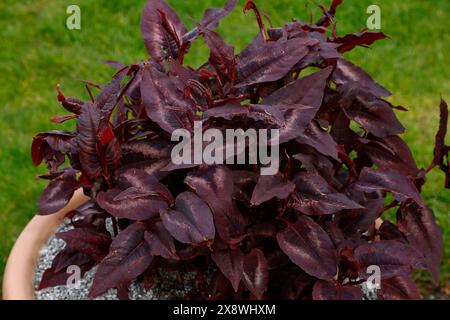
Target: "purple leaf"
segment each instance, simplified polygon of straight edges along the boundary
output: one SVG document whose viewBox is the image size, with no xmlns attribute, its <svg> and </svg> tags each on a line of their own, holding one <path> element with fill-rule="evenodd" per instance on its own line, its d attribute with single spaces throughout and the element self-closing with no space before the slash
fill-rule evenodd
<svg viewBox="0 0 450 320">
<path fill-rule="evenodd" d="M 112 188 L 105 192 L 100 192 L 96 199 L 99 206 L 114 216 L 120 218 L 126 218 L 134 220 L 146 220 L 158 215 L 160 210 L 166 209 L 173 201 L 171 193 L 164 185 L 160 184 L 154 176 L 147 174 L 144 170 L 136 169 L 128 169 L 120 175 L 116 188 Z"/>
<path fill-rule="evenodd" d="M 263 297 L 263 296 L 267 289 L 269 279 L 269 275 L 268 266 L 266 259 L 263 253 L 260 249 L 253 249 L 250 253 L 245 256 L 243 266 L 243 275 L 242 279 L 245 285 L 250 292 L 260 301 Z"/>
<path fill-rule="evenodd" d="M 439 280 L 440 267 L 442 259 L 443 245 L 444 247 L 442 234 L 440 229 L 436 222 L 433 212 L 429 209 L 425 207 L 421 207 L 415 204 L 411 204 L 404 208 L 402 213 L 404 217 L 400 222 L 400 228 L 405 235 L 408 241 L 422 256 L 424 264 L 431 274 L 435 283 L 438 284 Z"/>
<path fill-rule="evenodd" d="M 174 241 L 172 237 L 169 233 L 164 226 L 162 222 L 157 222 L 154 226 L 152 231 L 146 231 L 145 235 L 145 239 L 150 247 L 150 251 L 153 256 L 160 256 L 166 259 L 177 260 L 179 259 L 176 253 L 176 249 Z"/>
<path fill-rule="evenodd" d="M 382 39 L 386 38 L 385 34 L 381 32 L 368 32 L 364 31 L 359 33 L 354 34 L 350 34 L 343 37 L 334 38 L 331 42 L 342 44 L 339 48 L 339 52 L 344 53 L 351 50 L 357 46 L 369 46 L 375 42 Z"/>
<path fill-rule="evenodd" d="M 415 161 L 406 143 L 398 136 L 391 136 L 385 138 L 380 141 L 373 140 L 367 141 L 362 141 L 364 145 L 362 148 L 369 157 L 371 161 L 381 169 L 390 170 L 394 170 L 403 175 L 408 176 L 415 177 L 419 171 Z"/>
<path fill-rule="evenodd" d="M 57 234 L 57 237 L 65 241 L 69 247 L 87 255 L 97 262 L 102 261 L 104 257 L 108 254 L 109 247 L 111 243 L 111 237 L 109 233 L 104 232 L 100 232 L 94 229 L 90 228 L 76 228 L 65 232 Z"/>
<path fill-rule="evenodd" d="M 296 63 L 300 61 L 309 51 L 309 47 L 319 43 L 316 39 L 310 38 L 308 39 L 293 39 L 285 41 L 268 42 L 254 50 L 245 51 L 246 54 L 241 54 L 237 57 L 238 83 L 237 87 L 243 87 L 251 84 L 275 81 L 284 77 Z"/>
<path fill-rule="evenodd" d="M 154 66 L 147 66 L 144 72 L 143 79 L 141 85 L 141 90 L 142 100 L 148 117 L 159 125 L 164 130 L 170 134 L 176 129 L 180 128 L 191 129 L 191 124 L 190 119 L 193 119 L 193 107 L 192 102 L 184 97 L 182 92 L 178 90 L 175 83 L 176 78 L 170 77 L 159 71 Z"/>
<path fill-rule="evenodd" d="M 175 210 L 161 210 L 161 218 L 165 227 L 175 239 L 183 243 L 189 243 L 198 244 L 213 241 L 215 236 L 215 230 L 213 217 L 211 212 L 206 203 L 192 192 L 182 192 L 176 199 Z"/>
<path fill-rule="evenodd" d="M 116 287 L 121 284 L 130 282 L 143 273 L 149 266 L 154 257 L 150 254 L 150 249 L 144 238 L 144 235 L 147 228 L 145 224 L 138 222 L 129 226 L 114 239 L 111 245 L 109 253 L 99 265 L 95 275 L 94 280 L 89 295 L 90 299 L 96 297 L 106 292 L 108 289 Z"/>
<path fill-rule="evenodd" d="M 338 258 L 336 250 L 332 241 L 327 233 L 316 223 L 310 218 L 306 216 L 300 216 L 295 224 L 289 224 L 286 229 L 280 231 L 277 235 L 278 243 L 281 249 L 290 259 L 294 263 L 307 273 L 322 280 L 330 280 L 334 278 L 338 270 Z"/>
<path fill-rule="evenodd" d="M 308 215 L 321 215 L 332 214 L 345 209 L 361 209 L 362 206 L 348 198 L 345 194 L 336 191 L 329 187 L 328 183 L 319 175 L 302 172 L 295 177 L 294 182 L 297 187 L 297 192 L 293 193 L 292 207 L 301 212 Z"/>
<path fill-rule="evenodd" d="M 238 212 L 234 209 L 232 201 L 233 185 L 233 181 L 230 170 L 225 166 L 215 166 L 189 173 L 184 182 L 207 203 L 211 209 L 214 215 L 214 220 L 218 233 L 223 240 L 228 240 L 233 237 L 236 237 L 242 234 L 244 224 L 242 218 Z"/>
<path fill-rule="evenodd" d="M 212 259 L 223 274 L 231 283 L 235 292 L 237 292 L 243 275 L 244 261 L 244 257 L 239 249 L 232 250 L 228 250 L 222 251 L 215 251 L 210 254 Z"/>
<path fill-rule="evenodd" d="M 388 279 L 381 279 L 381 290 L 378 294 L 378 298 L 382 300 L 420 300 L 420 295 L 419 290 L 417 286 L 412 279 L 410 275 L 401 275 Z"/>
<path fill-rule="evenodd" d="M 226 17 L 234 8 L 239 0 L 228 0 L 228 1 L 223 8 L 211 8 L 206 10 L 202 19 L 199 24 L 202 28 L 212 30 L 216 29 L 219 24 L 220 20 Z M 183 42 L 190 42 L 197 38 L 199 34 L 199 28 L 195 26 L 195 28 L 183 36 Z"/>
<path fill-rule="evenodd" d="M 298 143 L 305 144 L 310 146 L 314 148 L 322 154 L 326 156 L 329 156 L 339 161 L 338 152 L 339 152 L 337 144 L 329 133 L 321 129 L 319 125 L 313 121 L 309 125 L 304 132 L 296 139 Z"/>
<path fill-rule="evenodd" d="M 201 33 L 204 38 L 206 43 L 210 49 L 210 54 L 209 61 L 211 65 L 213 65 L 218 74 L 222 75 L 230 81 L 234 81 L 236 72 L 236 62 L 234 52 L 234 48 L 231 46 L 226 44 L 219 34 L 213 31 L 206 29 L 202 29 Z"/>
<path fill-rule="evenodd" d="M 188 31 L 174 10 L 162 0 L 149 0 L 142 13 L 141 22 L 141 30 L 148 52 L 153 59 L 157 61 L 161 59 L 169 57 L 178 58 L 180 46 L 182 45 L 181 40 L 183 35 Z"/>
<path fill-rule="evenodd" d="M 399 174 L 394 171 L 383 170 L 381 169 L 376 170 L 366 167 L 361 171 L 359 179 L 355 185 L 356 189 L 369 193 L 379 191 L 392 192 L 395 198 L 399 201 L 403 201 L 410 198 L 423 207 L 423 204 L 419 192 L 413 182 L 412 179 Z"/>
<path fill-rule="evenodd" d="M 76 175 L 76 170 L 69 169 L 64 171 L 61 175 L 51 181 L 40 197 L 39 202 L 38 211 L 40 215 L 46 215 L 50 214 L 55 213 L 65 207 L 68 203 L 77 189 L 80 188 L 80 184 L 77 180 Z"/>
<path fill-rule="evenodd" d="M 391 95 L 391 93 L 383 87 L 374 81 L 370 75 L 360 68 L 352 63 L 344 59 L 339 59 L 336 66 L 334 73 L 333 71 L 332 79 L 337 85 L 341 85 L 354 82 L 361 86 L 365 88 L 374 95 L 378 97 L 387 97 Z"/>
<path fill-rule="evenodd" d="M 295 189 L 295 185 L 289 180 L 285 180 L 283 175 L 280 172 L 275 175 L 262 175 L 260 176 L 252 195 L 251 201 L 252 205 L 258 205 L 271 199 L 275 197 L 282 200 L 287 198 Z"/>
<path fill-rule="evenodd" d="M 408 274 L 412 269 L 420 267 L 421 265 L 420 257 L 412 247 L 394 240 L 386 240 L 382 241 L 363 244 L 355 249 L 354 256 L 360 264 L 360 277 L 366 279 L 372 274 L 367 272 L 367 268 L 370 266 L 378 266 L 380 269 L 382 279 L 388 279 L 399 275 Z"/>
</svg>

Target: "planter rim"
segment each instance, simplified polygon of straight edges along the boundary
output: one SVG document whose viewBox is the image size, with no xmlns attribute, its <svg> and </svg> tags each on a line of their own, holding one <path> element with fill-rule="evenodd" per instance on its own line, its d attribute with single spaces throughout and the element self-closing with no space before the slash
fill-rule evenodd
<svg viewBox="0 0 450 320">
<path fill-rule="evenodd" d="M 42 216 L 37 215 L 31 219 L 16 241 L 9 255 L 5 269 L 3 280 L 3 300 L 35 300 L 34 278 L 40 250 L 47 242 L 49 238 L 53 235 L 58 227 L 63 221 L 66 214 L 88 201 L 89 198 L 84 195 L 82 190 L 78 189 L 74 194 L 72 198 L 66 206 L 56 213 L 50 215 Z"/>
</svg>

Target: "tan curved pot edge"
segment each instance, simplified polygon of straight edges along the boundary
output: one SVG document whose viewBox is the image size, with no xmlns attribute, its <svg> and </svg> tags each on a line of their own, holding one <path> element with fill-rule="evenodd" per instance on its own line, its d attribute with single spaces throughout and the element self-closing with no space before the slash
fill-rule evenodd
<svg viewBox="0 0 450 320">
<path fill-rule="evenodd" d="M 66 207 L 54 214 L 46 216 L 35 216 L 27 225 L 20 235 L 10 253 L 5 269 L 2 291 L 4 300 L 35 300 L 34 278 L 36 266 L 39 256 L 40 249 L 46 244 L 48 240 L 55 232 L 57 228 L 63 221 L 65 214 L 85 203 L 88 199 L 80 189 L 75 192 L 74 195 Z"/>
</svg>

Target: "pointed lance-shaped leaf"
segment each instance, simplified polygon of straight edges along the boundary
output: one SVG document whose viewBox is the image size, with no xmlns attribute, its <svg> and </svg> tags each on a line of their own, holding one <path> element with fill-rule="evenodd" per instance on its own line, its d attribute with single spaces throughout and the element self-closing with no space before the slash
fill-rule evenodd
<svg viewBox="0 0 450 320">
<path fill-rule="evenodd" d="M 308 274 L 323 280 L 332 280 L 337 273 L 338 267 L 338 258 L 335 246 L 327 233 L 315 222 L 310 218 L 306 216 L 300 216 L 295 224 L 288 224 L 288 226 L 277 234 L 277 240 L 281 249 L 290 259 L 294 263 Z"/>
<path fill-rule="evenodd" d="M 267 261 L 263 253 L 260 249 L 256 248 L 251 250 L 251 252 L 245 256 L 243 266 L 243 282 L 247 288 L 257 299 L 261 300 L 263 296 L 267 289 L 269 277 L 269 274 Z"/>
<path fill-rule="evenodd" d="M 403 218 L 399 223 L 400 230 L 404 233 L 409 243 L 421 254 L 424 264 L 431 274 L 435 283 L 438 284 L 444 244 L 441 230 L 437 224 L 433 211 L 426 207 L 421 207 L 414 203 L 413 203 L 408 206 L 404 206 L 402 214 Z"/>
<path fill-rule="evenodd" d="M 175 210 L 161 210 L 160 214 L 164 226 L 175 239 L 183 243 L 187 243 L 198 244 L 212 241 L 215 237 L 215 230 L 213 216 L 209 207 L 205 202 L 192 192 L 186 191 L 177 196 L 175 204 Z"/>
<path fill-rule="evenodd" d="M 258 83 L 269 82 L 279 80 L 289 73 L 293 66 L 308 54 L 310 46 L 317 44 L 318 40 L 311 38 L 296 38 L 289 40 L 280 40 L 276 42 L 268 42 L 259 47 L 254 50 L 249 50 L 245 51 L 245 56 L 241 53 L 237 58 L 237 87 L 242 87 Z"/>
<path fill-rule="evenodd" d="M 236 70 L 236 62 L 234 52 L 234 48 L 226 43 L 219 34 L 213 31 L 206 29 L 201 29 L 201 33 L 206 43 L 210 50 L 209 61 L 215 69 L 219 75 L 223 75 L 230 81 L 234 81 Z"/>
<path fill-rule="evenodd" d="M 316 115 L 322 103 L 324 93 L 328 78 L 333 68 L 329 67 L 320 71 L 299 79 L 276 91 L 262 101 L 261 105 L 268 105 L 279 108 L 283 112 L 285 112 L 285 124 L 280 129 L 280 144 L 300 136 L 306 129 L 309 124 Z"/>
<path fill-rule="evenodd" d="M 154 258 L 150 253 L 150 249 L 144 237 L 145 232 L 147 229 L 145 223 L 137 222 L 130 225 L 115 238 L 111 245 L 109 253 L 105 258 L 98 266 L 89 295 L 90 298 L 96 297 L 102 294 L 111 288 L 116 287 L 121 284 L 130 282 L 140 275 L 148 268 Z"/>
<path fill-rule="evenodd" d="M 369 32 L 366 31 L 354 34 L 349 34 L 343 37 L 338 37 L 331 40 L 331 42 L 341 44 L 337 51 L 344 53 L 351 50 L 357 46 L 369 46 L 375 42 L 379 40 L 384 39 L 387 37 L 383 32 Z"/>
<path fill-rule="evenodd" d="M 118 167 L 120 163 L 121 157 L 120 146 L 113 132 L 110 124 L 106 121 L 97 105 L 88 103 L 83 106 L 82 111 L 77 124 L 77 130 L 78 134 L 77 138 L 78 152 L 79 158 L 83 171 L 87 173 L 93 180 L 103 175 L 109 178 L 109 171 Z"/>
<path fill-rule="evenodd" d="M 225 277 L 232 283 L 233 289 L 237 292 L 243 275 L 244 269 L 244 257 L 240 249 L 228 249 L 226 250 L 218 251 L 214 251 L 210 254 L 212 259 Z"/>
<path fill-rule="evenodd" d="M 450 146 L 445 145 L 445 139 L 447 132 L 448 120 L 449 116 L 448 107 L 447 103 L 441 98 L 440 109 L 440 121 L 439 128 L 435 140 L 434 157 L 433 161 L 429 167 L 428 171 L 438 165 L 440 166 L 441 170 L 445 173 L 446 177 L 445 184 L 446 188 L 450 189 L 450 168 L 449 159 Z M 447 163 L 445 163 L 445 158 L 447 158 Z"/>
<path fill-rule="evenodd" d="M 342 58 L 337 61 L 337 64 L 332 76 L 332 80 L 338 85 L 342 85 L 346 83 L 353 82 L 358 83 L 358 85 L 365 88 L 374 95 L 378 97 L 387 97 L 391 95 L 389 91 L 382 86 L 375 82 L 373 78 L 367 73 L 359 67 L 355 65 L 349 61 Z"/>
<path fill-rule="evenodd" d="M 378 293 L 378 298 L 382 300 L 420 300 L 420 293 L 418 288 L 416 284 L 410 275 L 404 274 L 406 275 L 400 275 L 392 278 L 386 279 L 381 279 L 381 289 Z"/>
<path fill-rule="evenodd" d="M 148 117 L 159 125 L 162 129 L 171 134 L 176 129 L 180 128 L 191 129 L 191 124 L 190 119 L 193 119 L 193 106 L 191 101 L 184 97 L 182 92 L 178 89 L 176 83 L 177 79 L 157 70 L 156 67 L 147 65 L 144 70 L 144 74 L 141 84 L 141 88 L 142 102 Z"/>
<path fill-rule="evenodd" d="M 293 181 L 297 187 L 297 192 L 294 193 L 292 197 L 292 207 L 301 212 L 308 215 L 321 215 L 332 214 L 347 209 L 362 209 L 361 205 L 348 198 L 344 193 L 340 193 L 332 189 L 324 179 L 320 175 L 303 172 L 300 172 Z"/>
<path fill-rule="evenodd" d="M 182 36 L 188 31 L 174 10 L 162 0 L 149 0 L 146 5 L 142 13 L 141 20 L 141 30 L 149 55 L 156 61 L 169 57 L 178 58 L 179 50 L 182 44 Z"/>
<path fill-rule="evenodd" d="M 413 180 L 394 171 L 390 170 L 384 170 L 380 169 L 376 170 L 366 167 L 361 172 L 358 180 L 355 184 L 356 189 L 369 193 L 379 191 L 392 192 L 395 198 L 399 201 L 410 199 L 414 200 L 419 205 L 424 206 L 419 193 L 419 192 L 414 184 Z"/>
<path fill-rule="evenodd" d="M 99 193 L 96 198 L 98 205 L 112 215 L 119 218 L 125 218 L 133 220 L 146 220 L 158 215 L 160 210 L 166 209 L 169 205 L 173 203 L 173 199 L 169 190 L 152 175 L 140 169 L 131 169 L 124 170 L 119 177 L 116 187 Z"/>
<path fill-rule="evenodd" d="M 243 233 L 245 224 L 241 215 L 233 206 L 232 200 L 233 188 L 233 179 L 230 170 L 225 166 L 213 166 L 195 171 L 189 173 L 184 182 L 209 205 L 214 215 L 214 221 L 219 234 L 222 239 L 226 241 L 233 237 L 237 237 Z"/>
<path fill-rule="evenodd" d="M 367 271 L 369 266 L 378 266 L 380 269 L 380 275 L 382 279 L 388 279 L 400 275 L 409 274 L 414 269 L 423 266 L 419 255 L 411 246 L 395 240 L 385 240 L 381 241 L 362 244 L 354 250 L 354 256 L 360 264 L 360 269 L 359 276 L 364 279 L 368 278 L 373 274 Z"/>
<path fill-rule="evenodd" d="M 105 232 L 100 232 L 92 228 L 88 228 L 75 228 L 71 230 L 65 232 L 59 233 L 56 236 L 61 239 L 64 240 L 69 247 L 87 255 L 97 262 L 100 262 L 108 253 L 109 247 L 111 243 L 111 237 L 109 233 Z"/>
<path fill-rule="evenodd" d="M 77 180 L 76 171 L 72 169 L 67 169 L 60 175 L 51 181 L 46 188 L 39 198 L 38 213 L 40 215 L 46 215 L 50 214 L 55 213 L 65 207 L 72 197 L 75 191 L 80 188 L 80 184 Z"/>
<path fill-rule="evenodd" d="M 271 199 L 275 197 L 282 200 L 287 198 L 295 189 L 295 185 L 289 180 L 285 180 L 283 175 L 279 172 L 275 175 L 261 175 L 256 185 L 250 202 L 254 205 L 258 205 Z"/>
<path fill-rule="evenodd" d="M 369 157 L 371 161 L 381 169 L 390 170 L 388 169 L 394 170 L 403 175 L 407 176 L 416 177 L 419 170 L 408 146 L 399 136 L 390 136 L 382 139 L 381 141 L 373 140 L 360 139 L 361 143 L 363 144 L 362 149 Z"/>
<path fill-rule="evenodd" d="M 311 121 L 305 131 L 295 140 L 299 143 L 308 145 L 314 148 L 323 155 L 331 157 L 336 160 L 340 161 L 338 155 L 338 146 L 331 135 L 327 132 L 322 129 L 315 121 Z"/>
<path fill-rule="evenodd" d="M 166 259 L 176 260 L 180 259 L 179 258 L 176 253 L 176 249 L 175 245 L 174 240 L 170 234 L 164 226 L 162 222 L 157 222 L 153 227 L 152 231 L 146 231 L 145 235 L 145 239 L 149 245 L 151 254 L 155 256 L 160 256 Z"/>
<path fill-rule="evenodd" d="M 205 11 L 202 19 L 199 24 L 203 29 L 215 30 L 219 24 L 219 22 L 229 14 L 234 8 L 238 2 L 238 0 L 228 0 L 223 8 L 210 8 Z M 192 30 L 187 33 L 183 37 L 183 42 L 186 43 L 192 42 L 194 40 L 199 36 L 200 31 L 198 26 Z"/>
</svg>

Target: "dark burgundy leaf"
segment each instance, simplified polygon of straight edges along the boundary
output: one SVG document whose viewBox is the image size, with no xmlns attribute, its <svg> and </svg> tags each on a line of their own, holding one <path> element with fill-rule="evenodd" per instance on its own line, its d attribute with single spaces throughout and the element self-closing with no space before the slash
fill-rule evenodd
<svg viewBox="0 0 450 320">
<path fill-rule="evenodd" d="M 355 187 L 360 190 L 369 193 L 380 191 L 392 192 L 395 198 L 399 201 L 403 201 L 407 199 L 413 199 L 417 204 L 423 205 L 419 192 L 413 182 L 412 179 L 399 174 L 394 171 L 380 169 L 376 170 L 369 168 L 364 168 L 360 174 L 359 180 L 356 182 Z"/>
<path fill-rule="evenodd" d="M 80 188 L 80 184 L 77 180 L 76 175 L 76 170 L 69 169 L 64 171 L 61 175 L 51 181 L 45 190 L 42 194 L 39 200 L 38 213 L 41 215 L 46 215 L 50 214 L 55 213 L 65 207 L 72 197 L 75 191 Z"/>
<path fill-rule="evenodd" d="M 245 116 L 249 114 L 249 110 L 238 103 L 229 103 L 222 106 L 209 109 L 205 111 L 204 116 L 206 119 L 215 118 L 222 118 L 228 120 L 230 120 L 237 116 Z"/>
<path fill-rule="evenodd" d="M 381 169 L 390 170 L 388 169 L 394 170 L 401 174 L 408 176 L 415 177 L 418 172 L 418 168 L 410 150 L 405 142 L 399 136 L 391 136 L 385 138 L 380 141 L 373 140 L 367 141 L 362 140 L 363 146 L 362 148 L 369 157 L 371 161 Z"/>
<path fill-rule="evenodd" d="M 280 128 L 280 144 L 300 136 L 305 130 L 318 111 L 321 105 L 327 80 L 332 70 L 331 68 L 327 68 L 295 81 L 276 91 L 261 102 L 262 105 L 270 105 L 276 107 L 285 112 L 285 125 Z"/>
<path fill-rule="evenodd" d="M 232 250 L 228 249 L 223 251 L 215 251 L 211 253 L 211 257 L 225 277 L 232 283 L 233 289 L 237 292 L 243 275 L 244 269 L 244 257 L 242 253 L 239 249 Z"/>
<path fill-rule="evenodd" d="M 230 81 L 234 81 L 235 77 L 236 69 L 236 62 L 234 52 L 234 48 L 231 46 L 226 44 L 219 34 L 213 31 L 206 29 L 202 29 L 201 32 L 204 38 L 206 43 L 211 51 L 209 61 L 215 68 L 218 74 L 222 75 Z"/>
<path fill-rule="evenodd" d="M 161 210 L 165 209 L 174 202 L 170 191 L 153 176 L 140 169 L 128 169 L 119 176 L 118 182 L 116 188 L 112 188 L 105 192 L 100 192 L 96 199 L 99 206 L 114 216 L 120 218 L 126 218 L 134 220 L 145 220 L 157 216 Z"/>
<path fill-rule="evenodd" d="M 76 228 L 65 232 L 57 234 L 57 237 L 65 241 L 69 247 L 87 255 L 97 262 L 100 262 L 108 253 L 109 247 L 111 243 L 111 237 L 109 233 L 104 232 L 100 232 L 94 229 L 90 228 Z"/>
<path fill-rule="evenodd" d="M 374 228 L 376 219 L 378 218 L 380 211 L 383 207 L 383 198 L 379 198 L 375 199 L 368 199 L 362 203 L 363 209 L 352 210 L 351 212 L 344 212 L 337 214 L 336 221 L 339 226 L 341 230 L 346 236 L 351 237 L 356 236 L 354 237 L 360 238 L 362 234 L 363 234 Z"/>
<path fill-rule="evenodd" d="M 332 20 L 334 17 L 338 6 L 339 6 L 342 4 L 343 0 L 333 0 L 333 1 L 329 9 L 324 15 L 316 24 L 318 26 L 328 27 L 333 21 Z"/>
<path fill-rule="evenodd" d="M 442 259 L 443 245 L 444 247 L 442 234 L 440 229 L 436 222 L 434 214 L 429 208 L 421 207 L 416 204 L 411 204 L 403 208 L 403 213 L 404 218 L 400 221 L 400 228 L 405 235 L 409 243 L 422 255 L 424 264 L 431 274 L 435 283 L 438 284 L 439 280 L 440 267 Z"/>
<path fill-rule="evenodd" d="M 243 266 L 243 275 L 242 279 L 245 285 L 256 298 L 260 300 L 264 297 L 263 296 L 267 289 L 269 277 L 268 265 L 265 257 L 262 251 L 258 249 L 253 249 L 250 253 L 245 256 Z"/>
<path fill-rule="evenodd" d="M 260 121 L 266 122 L 266 123 L 275 125 L 279 127 L 285 127 L 285 119 L 282 113 L 278 107 L 267 105 L 258 104 L 256 105 L 250 105 L 249 108 L 250 110 L 249 117 L 255 120 Z"/>
<path fill-rule="evenodd" d="M 338 103 L 341 107 L 347 117 L 360 125 L 366 130 L 375 136 L 381 138 L 400 134 L 404 132 L 404 128 L 399 121 L 396 116 L 391 105 L 387 101 L 378 99 L 374 95 L 362 88 L 360 88 L 358 83 L 349 83 L 338 88 L 342 98 Z"/>
<path fill-rule="evenodd" d="M 322 154 L 326 156 L 329 156 L 339 161 L 338 152 L 339 152 L 337 144 L 329 133 L 320 128 L 318 124 L 312 121 L 308 126 L 304 132 L 296 139 L 299 143 L 308 145 L 314 148 Z"/>
<path fill-rule="evenodd" d="M 150 248 L 151 254 L 155 256 L 160 256 L 166 259 L 177 260 L 179 259 L 177 255 L 174 241 L 172 237 L 169 233 L 164 226 L 162 222 L 157 222 L 153 227 L 152 231 L 147 231 L 145 234 L 145 238 Z"/>
<path fill-rule="evenodd" d="M 297 192 L 293 193 L 292 207 L 301 212 L 308 215 L 321 215 L 332 214 L 345 209 L 361 209 L 362 206 L 348 198 L 345 194 L 336 191 L 329 187 L 328 183 L 320 176 L 316 174 L 301 172 L 295 177 L 294 182 L 297 187 Z"/>
<path fill-rule="evenodd" d="M 284 77 L 296 63 L 300 61 L 309 52 L 309 47 L 319 43 L 316 39 L 311 38 L 307 39 L 300 39 L 272 42 L 268 42 L 254 51 L 250 50 L 244 55 L 241 53 L 237 58 L 237 70 L 238 88 L 257 83 L 269 82 L 278 80 Z"/>
<path fill-rule="evenodd" d="M 141 90 L 142 100 L 148 117 L 159 125 L 166 132 L 171 133 L 176 129 L 181 128 L 190 129 L 191 125 L 190 119 L 193 119 L 193 106 L 191 101 L 184 97 L 182 92 L 177 89 L 176 80 L 159 71 L 154 66 L 147 66 L 144 71 L 143 79 L 141 85 Z"/>
<path fill-rule="evenodd" d="M 378 298 L 384 300 L 420 300 L 420 295 L 419 290 L 417 286 L 412 279 L 410 275 L 401 275 L 388 279 L 381 279 L 381 289 L 378 294 Z"/>
<path fill-rule="evenodd" d="M 387 97 L 391 95 L 391 93 L 372 79 L 372 77 L 363 70 L 349 61 L 342 59 L 337 60 L 337 64 L 332 76 L 332 80 L 338 85 L 342 85 L 348 83 L 358 83 L 358 85 L 365 88 L 374 95 L 378 97 Z"/>
<path fill-rule="evenodd" d="M 290 181 L 285 179 L 281 173 L 277 173 L 276 175 L 261 175 L 255 188 L 251 200 L 251 205 L 258 205 L 271 199 L 275 197 L 279 199 L 285 199 L 295 190 L 295 185 Z"/>
<path fill-rule="evenodd" d="M 153 59 L 157 61 L 163 58 L 169 57 L 178 58 L 179 50 L 181 46 L 181 40 L 183 35 L 188 31 L 174 10 L 162 0 L 149 0 L 142 13 L 141 22 L 141 30 L 148 52 Z"/>
<path fill-rule="evenodd" d="M 109 179 L 110 171 L 117 168 L 120 164 L 121 156 L 120 147 L 119 143 L 114 134 L 110 125 L 103 116 L 101 111 L 96 104 L 88 103 L 83 106 L 82 111 L 77 124 L 77 128 L 78 134 L 77 139 L 79 158 L 82 168 L 91 178 L 95 179 L 99 177 L 103 174 L 104 177 Z"/>
<path fill-rule="evenodd" d="M 322 155 L 312 151 L 307 151 L 300 154 L 293 155 L 293 158 L 299 160 L 305 168 L 308 173 L 317 174 L 323 177 L 327 181 L 331 181 L 334 175 L 334 165 L 329 159 Z"/>
<path fill-rule="evenodd" d="M 129 226 L 114 239 L 111 245 L 109 253 L 99 265 L 95 275 L 93 283 L 89 295 L 91 298 L 99 296 L 111 288 L 117 287 L 123 283 L 127 283 L 134 279 L 145 271 L 153 260 L 148 243 L 144 240 L 144 235 L 147 228 L 145 224 L 138 222 Z"/>
<path fill-rule="evenodd" d="M 338 269 L 338 259 L 336 250 L 332 241 L 327 233 L 316 223 L 310 218 L 306 216 L 300 216 L 295 224 L 289 224 L 286 229 L 280 231 L 277 235 L 278 243 L 281 249 L 291 260 L 294 263 L 307 273 L 320 279 L 327 280 L 333 279 L 337 273 Z"/>
<path fill-rule="evenodd" d="M 339 37 L 332 39 L 332 42 L 341 44 L 342 45 L 338 48 L 339 52 L 343 53 L 351 50 L 357 46 L 369 46 L 378 40 L 384 39 L 388 36 L 381 32 L 369 32 L 365 31 L 358 33 L 354 34 L 350 34 L 343 37 Z"/>
<path fill-rule="evenodd" d="M 313 299 L 316 300 L 363 300 L 363 295 L 362 290 L 356 287 L 349 285 L 343 285 L 325 281 L 319 279 L 315 284 L 313 290 Z"/>
<path fill-rule="evenodd" d="M 31 150 L 31 152 L 33 163 L 36 166 L 40 165 L 44 159 L 47 161 L 51 159 L 54 153 L 66 153 L 72 151 L 74 146 L 73 142 L 76 135 L 72 132 L 62 131 L 48 131 L 48 132 L 37 134 L 33 139 Z"/>
<path fill-rule="evenodd" d="M 239 0 L 228 0 L 228 1 L 223 8 L 210 8 L 206 10 L 202 19 L 200 22 L 200 27 L 201 25 L 204 29 L 215 30 L 219 24 L 220 20 L 226 17 L 234 8 Z M 183 36 L 183 42 L 190 42 L 197 38 L 199 34 L 199 28 L 195 26 L 195 28 Z"/>
<path fill-rule="evenodd" d="M 420 257 L 412 247 L 395 240 L 385 240 L 383 241 L 368 243 L 362 245 L 355 249 L 354 254 L 355 258 L 359 261 L 361 267 L 360 272 L 360 277 L 366 279 L 372 274 L 367 272 L 367 268 L 370 266 L 376 266 L 380 268 L 380 275 L 382 279 L 388 279 L 400 275 L 408 274 L 412 269 L 420 267 L 421 265 Z"/>
<path fill-rule="evenodd" d="M 437 132 L 435 140 L 434 157 L 433 161 L 429 167 L 428 171 L 435 167 L 435 166 L 439 165 L 440 169 L 445 173 L 446 177 L 445 184 L 446 188 L 450 189 L 450 168 L 449 159 L 450 146 L 445 145 L 445 138 L 447 133 L 448 119 L 448 106 L 446 102 L 441 98 L 440 109 L 440 123 L 438 132 Z M 448 160 L 445 162 L 445 158 Z"/>
<path fill-rule="evenodd" d="M 219 234 L 223 240 L 228 240 L 233 237 L 236 237 L 242 234 L 244 225 L 243 219 L 233 206 L 232 200 L 233 186 L 233 179 L 229 169 L 225 166 L 215 166 L 189 173 L 184 182 L 207 203 L 212 210 L 216 227 Z"/>
<path fill-rule="evenodd" d="M 192 192 L 182 192 L 176 199 L 175 210 L 161 210 L 161 218 L 165 227 L 175 239 L 183 243 L 190 243 L 197 244 L 207 242 L 214 240 L 215 234 L 214 220 L 211 212 L 206 203 Z"/>
</svg>

